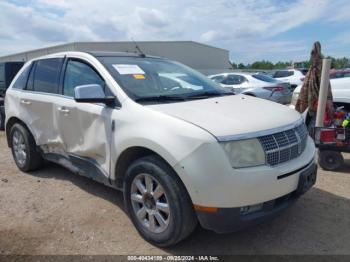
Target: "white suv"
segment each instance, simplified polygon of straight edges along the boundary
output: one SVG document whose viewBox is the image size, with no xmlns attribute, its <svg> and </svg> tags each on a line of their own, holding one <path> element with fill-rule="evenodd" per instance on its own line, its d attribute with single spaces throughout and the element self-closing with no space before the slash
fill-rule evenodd
<svg viewBox="0 0 350 262">
<path fill-rule="evenodd" d="M 234 95 L 197 72 L 179 63 L 164 59 L 135 54 L 66 52 L 35 59 L 26 63 L 9 88 L 6 98 L 6 134 L 16 163 L 20 170 L 27 172 L 37 169 L 41 166 L 43 159 L 58 163 L 78 174 L 86 176 L 124 192 L 125 204 L 131 219 L 142 237 L 154 244 L 161 246 L 173 245 L 188 236 L 199 222 L 203 227 L 218 232 L 231 232 L 271 217 L 292 203 L 315 183 L 317 168 L 314 161 L 315 149 L 313 141 L 308 135 L 300 114 L 282 105 L 248 96 Z"/>
</svg>

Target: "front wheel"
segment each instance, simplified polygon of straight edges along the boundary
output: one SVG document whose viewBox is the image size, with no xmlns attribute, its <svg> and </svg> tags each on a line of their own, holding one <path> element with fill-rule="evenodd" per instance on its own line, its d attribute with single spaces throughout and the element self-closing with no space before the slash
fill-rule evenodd
<svg viewBox="0 0 350 262">
<path fill-rule="evenodd" d="M 190 198 L 184 186 L 173 170 L 161 159 L 156 156 L 148 156 L 138 160 L 131 165 L 127 171 L 124 186 L 124 196 L 126 208 L 133 223 L 140 234 L 144 239 L 155 245 L 164 247 L 173 245 L 190 235 L 197 225 L 197 221 Z"/>
</svg>

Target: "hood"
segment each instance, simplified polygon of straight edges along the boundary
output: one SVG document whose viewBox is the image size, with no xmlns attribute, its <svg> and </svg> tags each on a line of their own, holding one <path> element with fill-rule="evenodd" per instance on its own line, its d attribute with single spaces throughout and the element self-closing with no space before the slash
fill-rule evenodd
<svg viewBox="0 0 350 262">
<path fill-rule="evenodd" d="M 148 107 L 159 112 L 184 120 L 200 127 L 206 130 L 215 136 L 219 137 L 243 135 L 249 133 L 265 131 L 282 127 L 292 124 L 301 119 L 301 115 L 297 112 L 286 106 L 265 100 L 249 96 L 239 95 L 229 96 L 183 102 L 166 104 L 149 105 Z"/>
</svg>

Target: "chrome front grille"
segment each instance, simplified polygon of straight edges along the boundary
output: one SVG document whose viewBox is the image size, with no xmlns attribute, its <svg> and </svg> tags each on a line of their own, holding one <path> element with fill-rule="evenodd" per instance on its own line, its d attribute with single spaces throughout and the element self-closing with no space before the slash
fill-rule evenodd
<svg viewBox="0 0 350 262">
<path fill-rule="evenodd" d="M 303 123 L 292 129 L 277 133 L 269 135 L 258 137 L 259 140 L 265 152 L 266 159 L 266 163 L 271 166 L 275 166 L 293 159 L 299 156 L 304 150 L 306 146 L 307 141 L 308 133 L 307 129 L 304 123 Z"/>
</svg>

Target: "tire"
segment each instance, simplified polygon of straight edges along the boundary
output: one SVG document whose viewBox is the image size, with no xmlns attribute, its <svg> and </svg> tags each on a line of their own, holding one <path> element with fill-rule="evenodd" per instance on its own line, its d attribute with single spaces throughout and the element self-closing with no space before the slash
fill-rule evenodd
<svg viewBox="0 0 350 262">
<path fill-rule="evenodd" d="M 20 124 L 16 123 L 11 127 L 10 132 L 10 143 L 13 157 L 17 166 L 21 171 L 26 172 L 33 171 L 38 169 L 42 166 L 43 162 L 41 153 L 37 151 L 36 144 L 33 137 L 27 129 Z"/>
<path fill-rule="evenodd" d="M 341 167 L 344 163 L 344 159 L 341 153 L 336 151 L 320 150 L 319 153 L 319 165 L 324 169 L 329 171 L 333 171 Z"/>
<path fill-rule="evenodd" d="M 0 131 L 4 131 L 5 123 L 5 116 L 1 111 L 0 109 Z"/>
<path fill-rule="evenodd" d="M 197 219 L 189 196 L 184 186 L 175 172 L 158 156 L 147 156 L 136 161 L 127 169 L 124 185 L 124 200 L 127 211 L 134 225 L 142 237 L 147 241 L 157 246 L 164 247 L 174 245 L 189 236 L 197 226 Z M 143 186 L 144 194 L 140 194 L 140 182 Z M 159 186 L 164 191 L 163 195 L 161 190 L 157 190 Z M 151 183 L 146 183 L 146 179 L 153 182 Z M 141 219 L 138 218 L 137 211 L 140 215 Z M 146 186 L 152 184 L 151 188 Z M 132 195 L 134 196 L 132 201 Z M 163 223 L 159 223 L 163 220 Z"/>
</svg>

